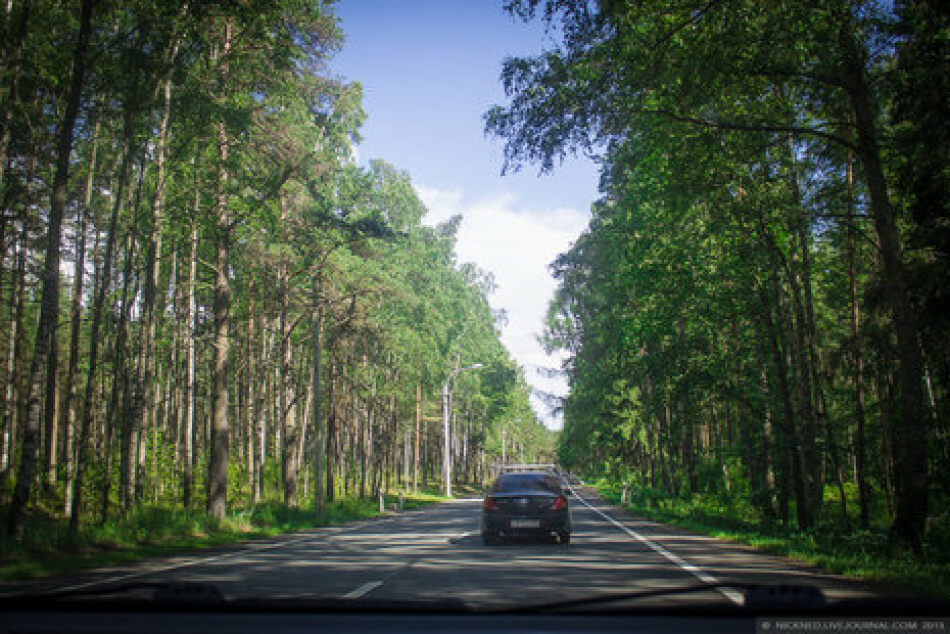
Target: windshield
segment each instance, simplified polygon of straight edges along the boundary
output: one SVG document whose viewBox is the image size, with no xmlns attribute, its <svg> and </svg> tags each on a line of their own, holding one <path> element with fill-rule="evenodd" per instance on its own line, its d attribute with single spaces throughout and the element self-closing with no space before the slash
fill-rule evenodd
<svg viewBox="0 0 950 634">
<path fill-rule="evenodd" d="M 10 0 L 0 16 L 0 598 L 26 596 L 260 602 L 525 610 L 557 602 L 597 610 L 650 606 L 742 609 L 758 605 L 895 607 L 904 599 L 950 600 L 950 111 L 950 20 L 939 2 L 754 1 L 371 0 L 321 1 Z"/>
<path fill-rule="evenodd" d="M 500 476 L 491 489 L 491 493 L 507 493 L 519 491 L 529 492 L 530 491 L 536 492 L 555 493 L 559 491 L 556 482 L 549 476 L 533 474 L 508 474 Z"/>
</svg>

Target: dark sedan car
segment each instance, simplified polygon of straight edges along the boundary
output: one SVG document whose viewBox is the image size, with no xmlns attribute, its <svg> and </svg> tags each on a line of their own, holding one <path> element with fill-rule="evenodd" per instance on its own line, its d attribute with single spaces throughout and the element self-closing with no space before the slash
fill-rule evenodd
<svg viewBox="0 0 950 634">
<path fill-rule="evenodd" d="M 481 530 L 484 542 L 488 544 L 497 543 L 502 536 L 529 534 L 544 536 L 556 536 L 562 544 L 569 542 L 571 534 L 571 517 L 567 494 L 562 490 L 557 477 L 544 473 L 506 473 L 500 475 L 485 497 L 483 503 Z"/>
</svg>

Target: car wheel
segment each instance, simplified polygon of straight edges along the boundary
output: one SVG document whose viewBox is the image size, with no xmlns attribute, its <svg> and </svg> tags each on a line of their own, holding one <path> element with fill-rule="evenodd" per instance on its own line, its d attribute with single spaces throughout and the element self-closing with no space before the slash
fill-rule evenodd
<svg viewBox="0 0 950 634">
<path fill-rule="evenodd" d="M 493 532 L 483 532 L 482 535 L 483 543 L 486 545 L 496 545 L 500 542 L 500 538 L 498 534 Z"/>
<path fill-rule="evenodd" d="M 571 539 L 571 533 L 569 532 L 564 532 L 559 534 L 559 539 L 560 543 L 565 544 L 566 544 L 570 543 Z"/>
</svg>

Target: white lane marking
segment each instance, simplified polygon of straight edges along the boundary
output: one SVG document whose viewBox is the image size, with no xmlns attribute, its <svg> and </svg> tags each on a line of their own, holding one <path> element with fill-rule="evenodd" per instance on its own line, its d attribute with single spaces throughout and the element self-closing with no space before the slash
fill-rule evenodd
<svg viewBox="0 0 950 634">
<path fill-rule="evenodd" d="M 638 540 L 682 569 L 690 573 L 706 584 L 716 584 L 720 583 L 715 577 L 709 574 L 632 529 L 588 503 L 580 494 L 571 487 L 573 495 L 590 509 L 624 532 Z M 734 603 L 741 606 L 745 603 L 741 594 L 730 588 L 716 587 L 719 592 Z"/>
<path fill-rule="evenodd" d="M 345 594 L 343 596 L 348 599 L 355 599 L 363 596 L 374 590 L 383 584 L 383 581 L 371 581 L 373 582 L 368 582 Z"/>
<path fill-rule="evenodd" d="M 262 545 L 248 547 L 236 552 L 230 552 L 208 557 L 198 557 L 158 567 L 76 584 L 68 586 L 54 588 L 48 591 L 54 593 L 68 592 L 117 583 L 141 577 L 233 558 L 248 554 L 267 551 L 308 541 L 320 541 L 332 537 L 338 533 L 344 533 L 354 529 L 359 530 L 366 527 L 394 521 L 409 513 L 397 515 L 380 519 L 333 526 L 320 527 L 317 534 L 310 533 L 294 538 L 275 542 L 269 541 Z M 0 597 L 11 597 L 18 596 L 22 591 L 0 592 Z M 412 511 L 427 510 L 423 508 Z"/>
</svg>

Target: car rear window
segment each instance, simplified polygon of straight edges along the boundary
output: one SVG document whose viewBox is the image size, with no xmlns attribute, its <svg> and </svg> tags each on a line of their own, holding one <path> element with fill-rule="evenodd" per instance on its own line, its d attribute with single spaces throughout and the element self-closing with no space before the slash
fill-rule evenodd
<svg viewBox="0 0 950 634">
<path fill-rule="evenodd" d="M 492 488 L 492 493 L 503 493 L 525 491 L 555 493 L 559 493 L 557 484 L 549 476 L 541 474 L 506 474 L 499 477 Z"/>
</svg>

